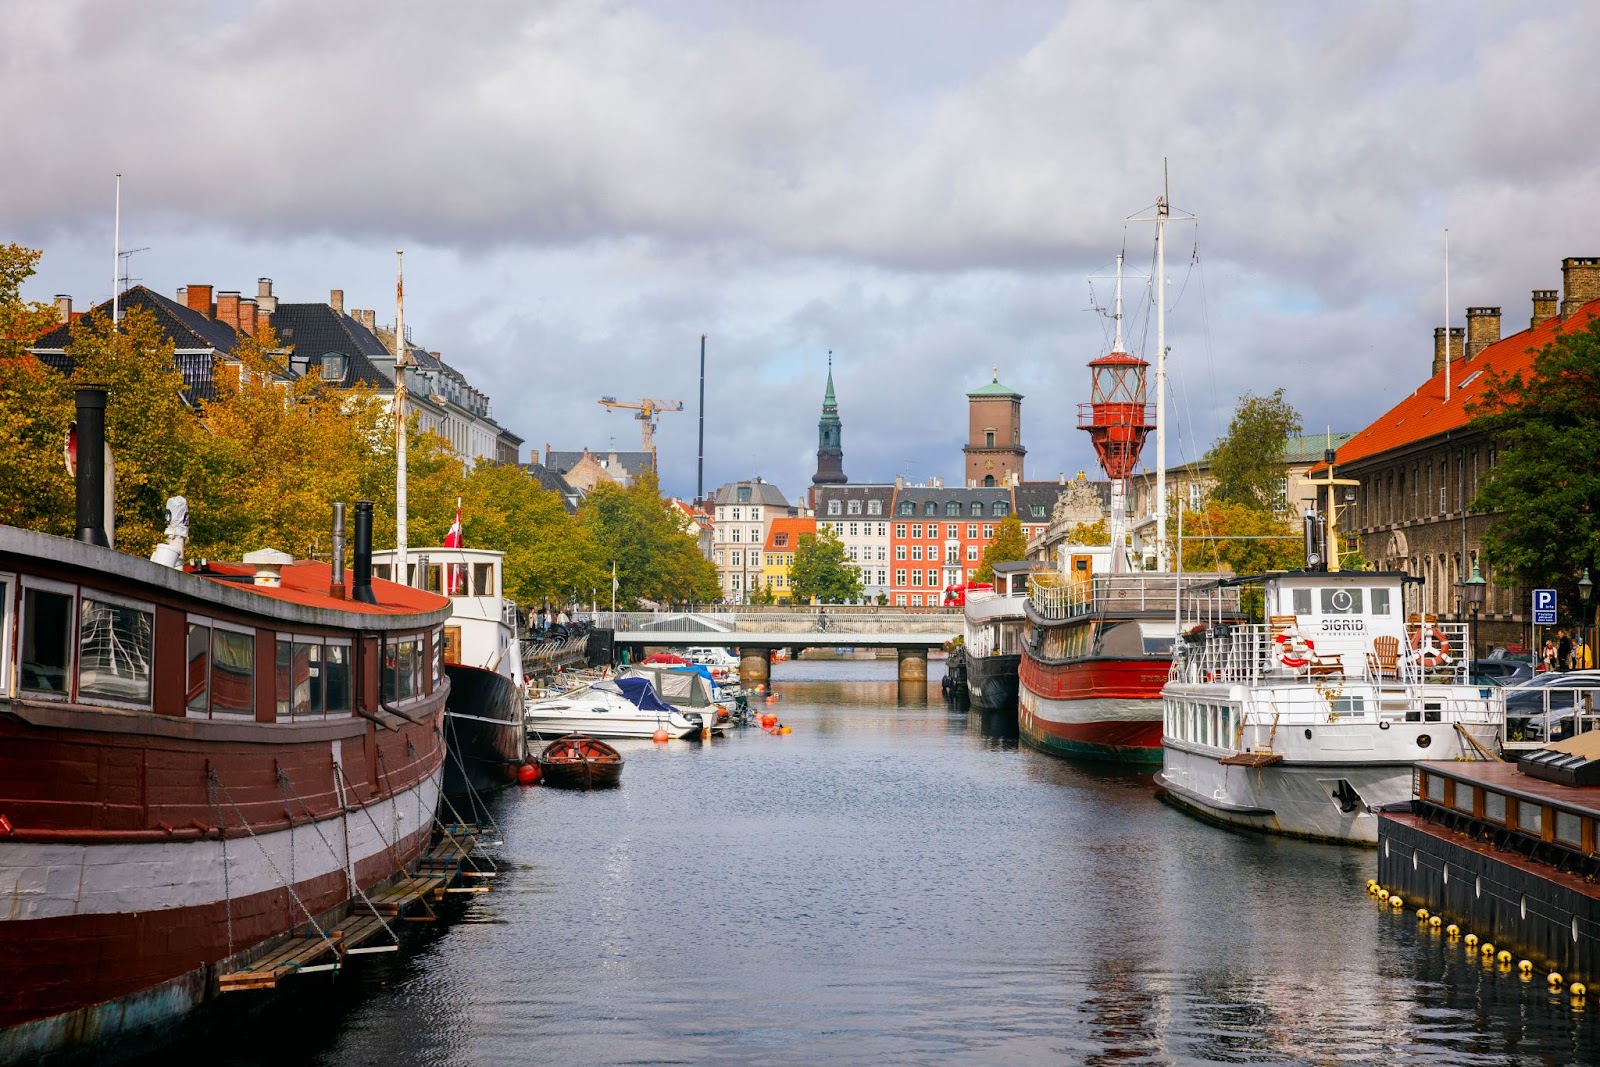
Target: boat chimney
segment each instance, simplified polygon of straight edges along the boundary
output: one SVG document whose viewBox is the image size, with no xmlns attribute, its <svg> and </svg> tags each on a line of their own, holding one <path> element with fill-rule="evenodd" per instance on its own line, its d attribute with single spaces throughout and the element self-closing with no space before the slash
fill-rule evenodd
<svg viewBox="0 0 1600 1067">
<path fill-rule="evenodd" d="M 265 587 L 281 587 L 281 573 L 283 568 L 293 563 L 293 557 L 287 553 L 274 549 L 268 548 L 245 553 L 241 561 L 254 568 L 253 585 Z"/>
<path fill-rule="evenodd" d="M 345 573 L 345 503 L 336 501 L 333 505 L 332 547 L 330 581 L 330 596 L 340 600 L 346 598 Z"/>
<path fill-rule="evenodd" d="M 111 544 L 107 530 L 109 526 L 105 434 L 106 389 L 97 385 L 76 389 L 76 421 L 72 432 L 76 491 L 76 538 L 85 543 L 110 548 Z"/>
<path fill-rule="evenodd" d="M 372 561 L 372 531 L 373 503 L 369 501 L 357 501 L 354 532 L 355 537 L 351 599 L 362 603 L 377 604 L 372 587 L 371 573 Z"/>
</svg>

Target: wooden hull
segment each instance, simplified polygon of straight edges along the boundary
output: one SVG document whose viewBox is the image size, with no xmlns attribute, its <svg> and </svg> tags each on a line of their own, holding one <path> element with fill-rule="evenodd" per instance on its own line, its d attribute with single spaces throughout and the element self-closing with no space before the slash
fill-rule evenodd
<svg viewBox="0 0 1600 1067">
<path fill-rule="evenodd" d="M 601 741 L 586 736 L 570 736 L 553 741 L 542 753 L 539 760 L 544 783 L 557 788 L 583 790 L 611 788 L 618 786 L 624 760 L 615 749 Z"/>
</svg>

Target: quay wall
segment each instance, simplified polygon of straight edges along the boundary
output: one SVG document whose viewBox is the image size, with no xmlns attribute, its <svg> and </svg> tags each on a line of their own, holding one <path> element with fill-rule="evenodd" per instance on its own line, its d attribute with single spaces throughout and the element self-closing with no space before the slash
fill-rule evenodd
<svg viewBox="0 0 1600 1067">
<path fill-rule="evenodd" d="M 1488 845 L 1467 835 L 1430 824 L 1409 813 L 1385 811 L 1378 816 L 1379 885 L 1402 896 L 1409 914 L 1422 906 L 1481 938 L 1559 972 L 1569 981 L 1591 982 L 1600 976 L 1600 893 L 1593 884 L 1511 852 L 1491 852 Z"/>
</svg>

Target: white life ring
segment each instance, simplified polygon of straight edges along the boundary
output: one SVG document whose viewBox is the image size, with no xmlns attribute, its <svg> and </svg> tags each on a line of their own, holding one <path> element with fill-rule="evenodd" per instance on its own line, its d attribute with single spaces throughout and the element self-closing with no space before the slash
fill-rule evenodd
<svg viewBox="0 0 1600 1067">
<path fill-rule="evenodd" d="M 1314 651 L 1314 642 L 1309 638 L 1304 637 L 1294 630 L 1288 630 L 1274 635 L 1273 653 L 1276 660 L 1285 667 L 1297 670 L 1305 667 L 1309 664 L 1311 655 Z"/>
<path fill-rule="evenodd" d="M 1411 647 L 1416 654 L 1420 664 L 1425 667 L 1445 666 L 1453 663 L 1449 639 L 1430 622 L 1413 630 L 1410 641 Z"/>
</svg>

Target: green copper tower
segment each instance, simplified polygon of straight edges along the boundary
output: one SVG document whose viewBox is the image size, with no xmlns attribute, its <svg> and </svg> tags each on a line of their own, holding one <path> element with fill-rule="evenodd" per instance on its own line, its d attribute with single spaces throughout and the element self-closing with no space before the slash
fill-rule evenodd
<svg viewBox="0 0 1600 1067">
<path fill-rule="evenodd" d="M 832 359 L 830 351 L 828 359 L 828 376 L 818 428 L 817 470 L 813 478 L 813 486 L 841 484 L 847 483 L 848 479 L 842 469 L 841 422 L 838 412 L 832 376 Z"/>
</svg>

